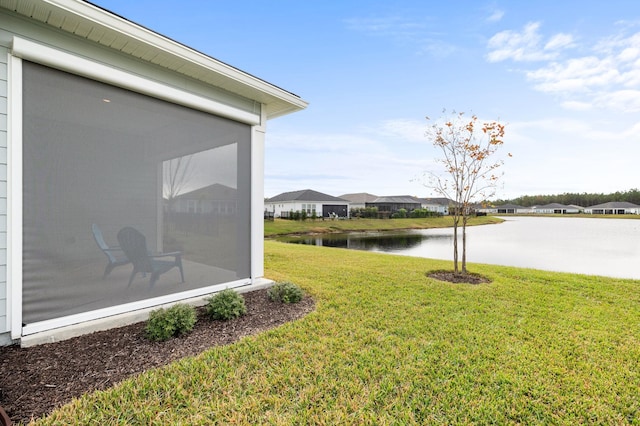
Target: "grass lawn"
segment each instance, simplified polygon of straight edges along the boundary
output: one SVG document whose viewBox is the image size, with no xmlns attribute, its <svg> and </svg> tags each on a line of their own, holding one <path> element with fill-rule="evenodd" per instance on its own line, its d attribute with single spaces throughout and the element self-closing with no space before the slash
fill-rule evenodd
<svg viewBox="0 0 640 426">
<path fill-rule="evenodd" d="M 401 229 L 420 229 L 450 227 L 454 225 L 452 216 L 443 216 L 444 217 L 396 219 L 362 219 L 340 220 L 315 220 L 297 221 L 277 219 L 273 221 L 265 221 L 265 237 L 272 237 L 277 235 L 281 235 L 312 232 L 313 233 L 325 233 L 338 232 L 361 231 L 396 230 Z M 469 218 L 468 226 L 485 224 L 501 223 L 503 220 L 496 217 L 486 216 Z"/>
<path fill-rule="evenodd" d="M 378 425 L 469 424 L 640 424 L 640 281 L 604 278 L 484 265 L 470 265 L 470 270 L 492 278 L 494 283 L 475 286 L 439 282 L 425 277 L 425 271 L 450 267 L 450 262 L 266 241 L 266 274 L 275 280 L 296 282 L 317 300 L 317 310 L 301 320 L 173 364 L 165 368 L 148 372 L 106 391 L 88 395 L 60 409 L 37 424 L 173 424 L 310 425 L 365 424 Z"/>
</svg>

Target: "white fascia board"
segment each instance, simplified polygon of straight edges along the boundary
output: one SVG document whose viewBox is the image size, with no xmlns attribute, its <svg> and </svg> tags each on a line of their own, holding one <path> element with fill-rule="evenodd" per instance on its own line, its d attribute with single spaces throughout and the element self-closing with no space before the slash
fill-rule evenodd
<svg viewBox="0 0 640 426">
<path fill-rule="evenodd" d="M 191 63 L 196 64 L 211 71 L 253 88 L 258 91 L 291 104 L 293 110 L 305 109 L 308 103 L 297 96 L 233 67 L 143 27 L 91 4 L 74 0 L 41 0 L 46 3 L 121 34 L 157 48 L 171 55 Z"/>
<path fill-rule="evenodd" d="M 32 61 L 64 71 L 83 76 L 112 85 L 192 108 L 228 118 L 251 125 L 260 124 L 260 118 L 258 114 L 241 110 L 201 96 L 178 89 L 107 65 L 96 62 L 57 49 L 14 36 L 11 51 L 13 56 Z"/>
</svg>

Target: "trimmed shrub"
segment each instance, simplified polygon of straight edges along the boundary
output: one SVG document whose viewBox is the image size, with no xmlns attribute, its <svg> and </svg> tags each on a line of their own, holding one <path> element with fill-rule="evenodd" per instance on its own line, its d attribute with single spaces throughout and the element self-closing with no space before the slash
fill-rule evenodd
<svg viewBox="0 0 640 426">
<path fill-rule="evenodd" d="M 268 290 L 268 294 L 271 300 L 280 302 L 285 303 L 296 303 L 302 300 L 304 294 L 302 289 L 296 285 L 292 283 L 288 282 L 284 282 L 280 283 L 277 283 Z"/>
<path fill-rule="evenodd" d="M 193 306 L 185 304 L 177 304 L 167 309 L 161 308 L 150 312 L 146 327 L 146 336 L 153 341 L 164 341 L 176 336 L 182 335 L 192 331 L 197 320 L 196 310 Z"/>
<path fill-rule="evenodd" d="M 218 293 L 207 299 L 206 311 L 210 318 L 221 320 L 227 320 L 239 317 L 246 314 L 247 310 L 243 296 L 231 289 L 226 289 Z"/>
</svg>

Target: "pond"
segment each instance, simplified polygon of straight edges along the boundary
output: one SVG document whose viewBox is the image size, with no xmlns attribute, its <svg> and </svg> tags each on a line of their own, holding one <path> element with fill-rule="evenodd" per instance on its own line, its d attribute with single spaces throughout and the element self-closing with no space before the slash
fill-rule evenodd
<svg viewBox="0 0 640 426">
<path fill-rule="evenodd" d="M 526 217 L 504 217 L 505 221 L 500 224 L 469 227 L 467 231 L 467 258 L 469 262 L 501 265 L 614 277 L 640 279 L 640 220 L 622 219 Z M 293 237 L 279 240 L 296 243 L 353 249 L 429 258 L 451 260 L 453 247 L 453 228 L 440 228 L 425 230 L 374 232 Z"/>
</svg>

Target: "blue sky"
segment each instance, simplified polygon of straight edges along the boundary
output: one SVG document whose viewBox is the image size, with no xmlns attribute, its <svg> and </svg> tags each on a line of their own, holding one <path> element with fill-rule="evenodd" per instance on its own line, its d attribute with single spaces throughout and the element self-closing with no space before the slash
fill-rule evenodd
<svg viewBox="0 0 640 426">
<path fill-rule="evenodd" d="M 473 113 L 483 120 L 498 120 L 507 125 L 503 154 L 509 152 L 514 156 L 506 159 L 496 198 L 571 192 L 617 192 L 640 187 L 640 1 L 492 1 L 306 1 L 278 0 L 274 1 L 140 0 L 94 0 L 98 5 L 186 45 L 294 93 L 310 103 L 306 110 L 272 120 L 268 123 L 265 172 L 265 195 L 269 197 L 286 191 L 312 189 L 338 196 L 346 193 L 367 192 L 379 195 L 436 195 L 420 178 L 425 171 L 437 171 L 434 159 L 439 154 L 424 135 L 428 124 L 424 117 L 439 118 L 444 109 Z"/>
</svg>

